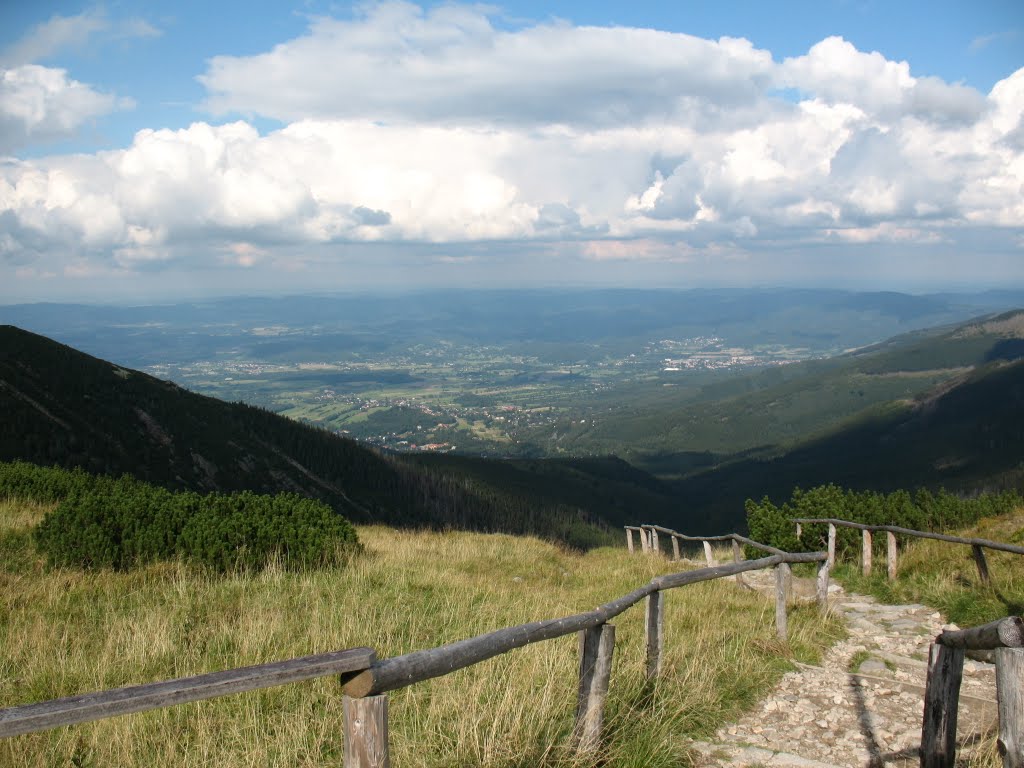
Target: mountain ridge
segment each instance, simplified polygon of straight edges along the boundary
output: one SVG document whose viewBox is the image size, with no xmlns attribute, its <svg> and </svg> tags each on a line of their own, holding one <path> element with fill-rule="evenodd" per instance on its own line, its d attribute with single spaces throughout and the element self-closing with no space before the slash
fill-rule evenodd
<svg viewBox="0 0 1024 768">
<path fill-rule="evenodd" d="M 125 473 L 166 488 L 205 491 L 295 492 L 323 500 L 356 522 L 378 522 L 401 526 L 450 527 L 538 534 L 582 544 L 598 535 L 598 517 L 549 501 L 536 507 L 516 497 L 473 487 L 471 482 L 374 451 L 351 440 L 241 403 L 227 403 L 183 389 L 175 384 L 85 354 L 41 336 L 10 326 L 0 326 L 0 401 L 5 417 L 0 424 L 0 460 L 19 459 L 115 475 Z"/>
</svg>

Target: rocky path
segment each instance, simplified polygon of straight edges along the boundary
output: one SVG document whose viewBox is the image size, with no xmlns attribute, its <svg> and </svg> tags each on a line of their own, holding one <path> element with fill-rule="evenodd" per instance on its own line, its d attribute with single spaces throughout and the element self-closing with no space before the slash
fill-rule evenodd
<svg viewBox="0 0 1024 768">
<path fill-rule="evenodd" d="M 844 617 L 850 636 L 832 648 L 818 666 L 802 665 L 785 676 L 775 690 L 743 719 L 719 730 L 711 742 L 693 742 L 698 768 L 717 766 L 802 766 L 806 768 L 917 765 L 928 651 L 931 640 L 946 626 L 940 614 L 922 605 L 883 605 L 868 597 L 846 593 L 836 584 L 830 588 L 830 605 Z M 985 730 L 994 727 L 996 721 L 994 668 L 988 664 L 968 660 L 965 664 L 958 723 L 958 744 L 963 755 Z M 774 589 L 772 572 L 763 572 L 752 581 L 755 588 Z"/>
</svg>

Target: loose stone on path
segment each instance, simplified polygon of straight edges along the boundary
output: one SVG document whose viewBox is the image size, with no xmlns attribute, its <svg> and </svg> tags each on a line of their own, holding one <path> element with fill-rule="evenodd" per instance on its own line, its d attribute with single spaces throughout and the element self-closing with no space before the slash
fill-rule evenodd
<svg viewBox="0 0 1024 768">
<path fill-rule="evenodd" d="M 830 606 L 845 619 L 850 636 L 829 649 L 819 666 L 799 664 L 797 670 L 787 673 L 772 693 L 741 720 L 721 728 L 709 742 L 691 742 L 697 768 L 725 766 L 798 766 L 802 768 L 872 768 L 885 765 L 917 765 L 929 644 L 946 625 L 940 614 L 920 604 L 886 606 L 869 597 L 847 593 L 830 587 Z M 996 726 L 994 667 L 969 660 L 965 665 L 959 710 L 958 737 L 962 755 L 970 748 L 969 743 Z M 774 591 L 771 573 L 745 579 L 750 587 Z M 852 670 L 854 658 L 865 658 Z"/>
</svg>

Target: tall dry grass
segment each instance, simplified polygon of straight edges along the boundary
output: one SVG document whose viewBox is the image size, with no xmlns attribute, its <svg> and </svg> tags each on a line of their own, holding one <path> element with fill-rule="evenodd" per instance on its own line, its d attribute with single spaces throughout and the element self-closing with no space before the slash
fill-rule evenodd
<svg viewBox="0 0 1024 768">
<path fill-rule="evenodd" d="M 534 539 L 498 535 L 409 532 L 370 526 L 358 529 L 367 552 L 344 570 L 298 574 L 272 569 L 259 574 L 217 576 L 180 564 L 160 564 L 125 573 L 46 569 L 31 545 L 30 528 L 46 509 L 0 501 L 0 707 L 362 645 L 374 647 L 381 658 L 433 646 L 513 624 L 588 610 L 678 567 L 662 559 L 607 548 L 580 555 Z M 617 638 L 606 724 L 606 763 L 615 766 L 669 766 L 687 764 L 686 739 L 705 734 L 758 699 L 794 657 L 809 661 L 840 632 L 835 621 L 821 619 L 813 609 L 795 609 L 790 620 L 791 643 L 785 647 L 774 638 L 773 607 L 767 598 L 723 580 L 675 590 L 666 597 L 664 675 L 655 687 L 644 686 L 642 605 L 616 619 Z M 337 681 L 329 678 L 0 740 L 0 766 L 319 766 L 342 762 L 341 696 Z M 390 694 L 392 758 L 395 766 L 573 766 L 569 742 L 577 685 L 577 638 L 567 637 L 521 649 L 473 667 Z"/>
</svg>

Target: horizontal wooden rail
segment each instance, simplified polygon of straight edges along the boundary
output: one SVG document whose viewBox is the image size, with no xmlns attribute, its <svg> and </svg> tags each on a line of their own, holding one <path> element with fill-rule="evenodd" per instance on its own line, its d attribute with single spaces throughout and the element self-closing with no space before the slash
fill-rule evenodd
<svg viewBox="0 0 1024 768">
<path fill-rule="evenodd" d="M 984 547 L 990 549 L 1024 555 L 1024 547 L 977 538 L 968 538 L 930 532 L 918 531 L 897 526 L 883 525 L 870 525 L 829 518 L 794 518 L 792 522 L 800 524 L 809 524 L 813 523 L 828 524 L 873 532 L 880 531 L 967 545 Z"/>
<path fill-rule="evenodd" d="M 498 630 L 436 648 L 417 651 L 406 655 L 379 660 L 368 669 L 343 676 L 345 694 L 354 698 L 372 696 L 446 674 L 530 644 L 571 634 L 602 625 L 643 599 L 658 591 L 733 575 L 747 571 L 772 567 L 782 563 L 820 562 L 828 558 L 825 552 L 811 553 L 785 553 L 759 559 L 661 576 L 628 594 L 588 612 L 561 618 L 532 622 Z"/>
<path fill-rule="evenodd" d="M 650 524 L 645 524 L 634 528 L 634 530 L 639 529 L 653 529 L 670 536 L 674 536 L 686 541 L 724 541 L 732 539 L 735 534 L 731 534 L 711 536 L 692 536 L 680 533 L 674 530 L 666 528 L 662 526 Z M 630 529 L 630 526 L 625 527 Z"/>
<path fill-rule="evenodd" d="M 641 526 L 625 526 L 625 530 L 653 530 L 684 541 L 699 542 L 718 542 L 733 541 L 745 544 L 757 549 L 775 554 L 788 554 L 783 550 L 752 540 L 739 534 L 734 533 L 721 535 L 697 536 L 686 535 L 662 526 L 645 524 Z"/>
<path fill-rule="evenodd" d="M 1011 616 L 984 625 L 962 630 L 944 630 L 934 641 L 948 647 L 970 650 L 993 650 L 997 648 L 1024 648 L 1024 620 L 1019 616 Z"/>
<path fill-rule="evenodd" d="M 376 659 L 374 650 L 367 648 L 354 648 L 207 674 L 57 699 L 0 710 L 0 737 L 8 737 L 120 715 L 144 711 L 337 674 L 345 674 L 369 668 Z"/>
</svg>

